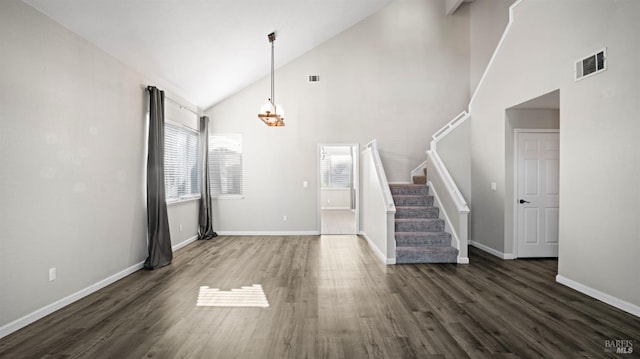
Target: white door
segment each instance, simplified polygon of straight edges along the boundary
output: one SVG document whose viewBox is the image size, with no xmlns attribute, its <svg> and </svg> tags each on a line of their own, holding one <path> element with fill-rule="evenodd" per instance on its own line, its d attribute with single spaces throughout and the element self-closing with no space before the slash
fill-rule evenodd
<svg viewBox="0 0 640 359">
<path fill-rule="evenodd" d="M 559 134 L 555 132 L 517 132 L 517 139 L 517 204 L 517 257 L 558 257 L 559 201 Z"/>
</svg>

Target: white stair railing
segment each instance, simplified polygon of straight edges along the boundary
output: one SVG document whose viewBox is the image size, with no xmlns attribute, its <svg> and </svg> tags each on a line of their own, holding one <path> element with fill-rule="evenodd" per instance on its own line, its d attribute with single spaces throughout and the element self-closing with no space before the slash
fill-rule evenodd
<svg viewBox="0 0 640 359">
<path fill-rule="evenodd" d="M 396 209 L 383 166 L 380 158 L 376 140 L 374 139 L 363 147 L 361 159 L 361 184 L 360 188 L 361 194 L 361 234 L 365 237 L 376 254 L 387 264 L 395 264 L 396 257 L 395 250 L 395 217 Z"/>
<path fill-rule="evenodd" d="M 468 218 L 470 210 L 467 203 L 444 163 L 437 152 L 437 143 L 463 123 L 470 117 L 465 110 L 433 135 L 429 150 L 427 152 L 428 181 L 427 183 L 431 189 L 449 230 L 451 231 L 454 246 L 459 250 L 458 263 L 469 263 L 467 251 L 468 241 Z"/>
</svg>

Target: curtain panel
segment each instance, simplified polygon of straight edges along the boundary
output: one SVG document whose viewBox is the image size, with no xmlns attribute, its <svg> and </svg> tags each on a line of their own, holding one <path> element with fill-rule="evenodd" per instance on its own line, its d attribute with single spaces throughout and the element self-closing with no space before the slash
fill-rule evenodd
<svg viewBox="0 0 640 359">
<path fill-rule="evenodd" d="M 150 85 L 147 89 L 149 93 L 149 123 L 147 169 L 147 211 L 148 233 L 148 257 L 143 266 L 148 269 L 156 269 L 170 264 L 173 257 L 167 211 L 165 188 L 164 161 L 164 92 Z"/>
</svg>

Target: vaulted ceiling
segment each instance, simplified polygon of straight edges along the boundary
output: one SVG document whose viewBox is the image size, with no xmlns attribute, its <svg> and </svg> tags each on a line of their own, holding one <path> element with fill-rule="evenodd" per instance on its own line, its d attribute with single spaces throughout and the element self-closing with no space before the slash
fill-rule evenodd
<svg viewBox="0 0 640 359">
<path fill-rule="evenodd" d="M 161 80 L 171 90 L 204 110 L 270 73 L 270 45 L 266 35 L 276 30 L 276 68 L 286 64 L 389 4 L 391 0 L 157 0 L 22 0 L 33 7 L 144 75 Z"/>
</svg>

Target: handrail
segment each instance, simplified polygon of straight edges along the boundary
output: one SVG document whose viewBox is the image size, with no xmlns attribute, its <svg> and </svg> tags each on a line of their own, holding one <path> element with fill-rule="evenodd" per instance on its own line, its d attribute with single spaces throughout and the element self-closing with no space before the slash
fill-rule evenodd
<svg viewBox="0 0 640 359">
<path fill-rule="evenodd" d="M 393 200 L 390 189 L 384 169 L 380 158 L 376 139 L 374 139 L 368 143 L 364 147 L 364 149 L 370 149 L 372 153 L 372 157 L 374 162 L 374 166 L 378 180 L 379 185 L 380 184 L 382 193 L 386 208 L 388 213 L 391 212 L 395 213 L 396 209 Z"/>
<path fill-rule="evenodd" d="M 470 116 L 467 111 L 463 111 L 439 130 L 435 132 L 432 136 L 432 140 L 430 145 L 430 149 L 434 151 L 437 149 L 437 143 L 449 133 L 452 131 L 465 121 Z"/>
<path fill-rule="evenodd" d="M 410 179 L 413 179 L 414 176 L 419 175 L 423 175 L 423 169 L 426 168 L 427 164 L 427 160 L 424 161 L 411 171 L 410 175 Z"/>
<path fill-rule="evenodd" d="M 425 151 L 432 161 L 434 165 L 434 170 L 438 172 L 442 178 L 446 188 L 449 193 L 451 194 L 454 201 L 457 209 L 459 213 L 469 213 L 470 210 L 466 201 L 461 193 L 443 162 L 437 152 L 433 149 Z"/>
</svg>

